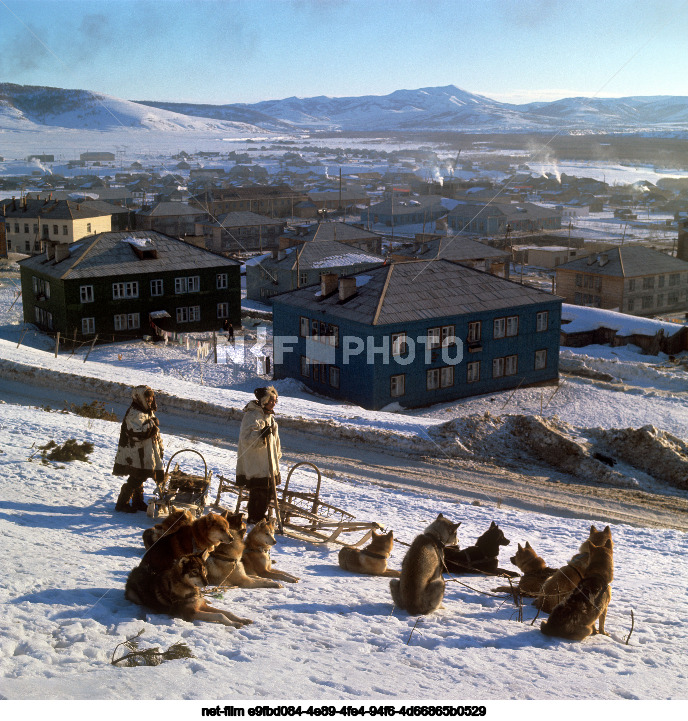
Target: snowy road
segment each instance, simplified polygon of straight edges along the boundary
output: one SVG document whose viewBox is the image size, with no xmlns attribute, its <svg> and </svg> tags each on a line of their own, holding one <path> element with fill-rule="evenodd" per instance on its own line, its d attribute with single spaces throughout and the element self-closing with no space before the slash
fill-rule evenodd
<svg viewBox="0 0 688 721">
<path fill-rule="evenodd" d="M 593 518 L 639 526 L 654 526 L 688 530 L 688 500 L 680 495 L 660 495 L 634 490 L 585 485 L 546 466 L 519 467 L 516 461 L 510 467 L 446 458 L 438 445 L 437 457 L 419 456 L 348 439 L 341 442 L 314 433 L 298 432 L 282 428 L 280 432 L 284 454 L 282 463 L 284 469 L 299 461 L 307 460 L 319 466 L 326 479 L 346 480 L 399 489 L 425 490 L 431 494 L 487 507 L 508 508 L 574 518 Z M 201 415 L 160 412 L 162 432 L 235 452 L 239 429 L 238 421 L 221 421 Z M 0 383 L 0 398 L 8 403 L 62 409 L 66 402 L 80 404 L 101 398 L 84 392 L 74 393 L 60 387 L 35 387 L 2 379 Z M 107 406 L 121 417 L 127 405 L 108 402 Z M 112 423 L 113 450 L 120 424 Z M 167 447 L 170 455 L 181 448 Z"/>
</svg>

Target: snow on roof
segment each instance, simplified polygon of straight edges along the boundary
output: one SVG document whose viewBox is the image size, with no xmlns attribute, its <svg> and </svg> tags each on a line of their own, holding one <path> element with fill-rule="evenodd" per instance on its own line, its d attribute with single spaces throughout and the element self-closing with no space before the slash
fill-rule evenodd
<svg viewBox="0 0 688 721">
<path fill-rule="evenodd" d="M 562 330 L 568 334 L 589 331 L 604 327 L 617 331 L 618 336 L 629 336 L 635 334 L 654 336 L 661 328 L 667 336 L 671 336 L 678 332 L 684 325 L 674 323 L 639 317 L 612 311 L 567 304 L 562 304 L 562 321 L 572 321 L 562 326 Z"/>
<path fill-rule="evenodd" d="M 133 246 L 143 249 L 150 249 L 154 244 L 153 240 L 149 238 L 142 238 L 128 237 L 123 239 L 122 238 L 122 242 L 128 243 Z"/>
<path fill-rule="evenodd" d="M 361 275 L 357 275 L 355 276 L 356 280 L 356 286 L 358 287 L 362 286 L 366 284 L 371 280 L 373 276 L 363 274 Z"/>
<path fill-rule="evenodd" d="M 332 255 L 322 259 L 312 262 L 312 268 L 348 266 L 360 263 L 381 263 L 382 261 L 365 253 L 353 253 L 349 253 Z"/>
<path fill-rule="evenodd" d="M 271 257 L 271 253 L 265 253 L 267 254 L 260 255 L 252 258 L 245 261 L 244 266 L 251 266 L 260 265 L 261 262 Z"/>
</svg>

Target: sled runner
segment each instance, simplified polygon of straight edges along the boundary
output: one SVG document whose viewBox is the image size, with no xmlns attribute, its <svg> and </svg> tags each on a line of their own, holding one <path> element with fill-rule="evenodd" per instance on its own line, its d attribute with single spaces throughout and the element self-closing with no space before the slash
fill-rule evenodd
<svg viewBox="0 0 688 721">
<path fill-rule="evenodd" d="M 373 529 L 383 529 L 379 523 L 357 521 L 353 515 L 344 510 L 320 500 L 322 476 L 318 466 L 304 460 L 292 466 L 287 475 L 281 495 L 270 501 L 269 513 L 278 512 L 282 522 L 284 535 L 294 538 L 316 543 L 324 543 L 335 542 L 351 546 L 360 546 L 371 538 Z M 244 510 L 242 506 L 247 503 L 248 497 L 244 489 L 223 476 L 218 476 L 219 484 L 217 496 L 214 504 L 215 508 L 222 508 L 220 502 L 222 494 L 232 493 L 237 497 L 233 512 Z M 314 492 L 299 491 L 290 489 L 290 480 L 295 470 L 302 466 L 308 466 L 317 472 L 317 482 Z M 348 543 L 340 538 L 341 534 L 356 533 L 364 532 L 363 537 L 355 543 Z M 279 505 L 275 510 L 275 501 Z"/>
<path fill-rule="evenodd" d="M 202 454 L 194 449 L 182 449 L 171 456 L 168 462 L 162 483 L 158 484 L 154 496 L 149 502 L 147 514 L 153 518 L 169 515 L 170 504 L 179 510 L 190 509 L 196 517 L 200 517 L 205 509 L 212 475 L 212 471 L 208 471 L 207 464 Z M 204 462 L 204 475 L 195 475 L 181 471 L 178 462 L 170 473 L 170 467 L 173 459 L 178 455 L 185 452 L 196 453 Z"/>
</svg>

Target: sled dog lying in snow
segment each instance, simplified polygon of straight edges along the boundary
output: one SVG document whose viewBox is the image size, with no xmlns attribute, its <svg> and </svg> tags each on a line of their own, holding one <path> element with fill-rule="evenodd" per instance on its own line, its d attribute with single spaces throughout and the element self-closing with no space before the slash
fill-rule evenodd
<svg viewBox="0 0 688 721">
<path fill-rule="evenodd" d="M 527 541 L 524 547 L 518 544 L 517 553 L 509 560 L 521 570 L 523 574 L 519 580 L 516 590 L 523 596 L 530 596 L 535 597 L 539 595 L 545 582 L 557 569 L 548 567 L 545 561 L 535 551 Z M 511 586 L 501 586 L 492 590 L 495 592 L 512 592 Z"/>
<path fill-rule="evenodd" d="M 390 590 L 395 605 L 411 614 L 428 614 L 440 607 L 446 586 L 442 576 L 444 569 L 444 546 L 457 544 L 456 533 L 460 523 L 455 524 L 441 514 L 413 541 L 402 562 L 400 578 L 390 580 Z"/>
<path fill-rule="evenodd" d="M 549 618 L 541 624 L 541 630 L 544 634 L 573 640 L 583 640 L 589 635 L 599 633 L 607 635 L 604 628 L 608 605 L 611 599 L 611 583 L 613 579 L 613 564 L 612 539 L 606 539 L 604 546 L 595 546 L 592 542 L 588 542 L 589 552 L 589 562 L 582 579 L 568 597 L 553 609 Z M 594 628 L 597 621 L 599 629 Z"/>
<path fill-rule="evenodd" d="M 498 569 L 498 558 L 500 546 L 504 546 L 510 543 L 494 520 L 487 531 L 478 538 L 474 546 L 461 549 L 457 546 L 449 546 L 445 548 L 445 562 L 447 571 L 457 574 L 478 573 L 493 575 L 501 574 L 518 575 L 514 572 Z"/>
<path fill-rule="evenodd" d="M 285 572 L 273 569 L 269 550 L 277 543 L 274 535 L 275 523 L 273 519 L 261 519 L 248 534 L 244 542 L 245 546 L 242 556 L 242 563 L 246 573 L 250 576 L 273 579 L 294 583 L 298 582 L 299 578 Z"/>
<path fill-rule="evenodd" d="M 142 536 L 144 547 L 148 549 L 163 536 L 173 533 L 185 526 L 189 526 L 194 522 L 194 517 L 190 510 L 181 510 L 171 507 L 169 515 L 156 525 L 143 531 Z"/>
<path fill-rule="evenodd" d="M 194 520 L 189 524 L 181 522 L 168 529 L 166 535 L 161 535 L 147 551 L 142 559 L 142 564 L 147 564 L 153 571 L 163 571 L 172 566 L 177 559 L 206 551 L 210 552 L 220 543 L 230 543 L 232 538 L 227 520 L 217 513 L 210 513 Z"/>
<path fill-rule="evenodd" d="M 242 561 L 242 556 L 245 549 L 244 535 L 246 530 L 243 513 L 231 514 L 225 511 L 222 515 L 227 519 L 233 539 L 231 543 L 220 543 L 209 556 L 206 562 L 209 583 L 214 585 L 231 586 L 246 588 L 283 588 L 282 584 L 274 580 L 248 575 Z"/>
<path fill-rule="evenodd" d="M 208 584 L 205 566 L 201 556 L 191 555 L 176 559 L 172 565 L 164 571 L 154 572 L 147 566 L 142 564 L 133 569 L 128 576 L 125 588 L 125 596 L 129 601 L 146 607 L 157 613 L 165 613 L 175 617 L 180 617 L 187 621 L 201 620 L 239 628 L 253 621 L 238 617 L 227 611 L 209 606 L 201 594 L 200 588 Z"/>
<path fill-rule="evenodd" d="M 343 547 L 339 552 L 338 559 L 339 565 L 343 570 L 370 575 L 400 577 L 400 572 L 395 570 L 387 569 L 387 563 L 393 547 L 393 531 L 384 534 L 373 531 L 371 543 L 363 549 L 357 549 L 353 547 Z"/>
</svg>

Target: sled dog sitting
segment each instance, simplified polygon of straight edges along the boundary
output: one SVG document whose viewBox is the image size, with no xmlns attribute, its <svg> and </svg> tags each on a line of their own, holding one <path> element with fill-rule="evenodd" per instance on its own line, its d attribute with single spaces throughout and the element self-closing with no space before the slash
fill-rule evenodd
<svg viewBox="0 0 688 721">
<path fill-rule="evenodd" d="M 246 530 L 243 513 L 231 514 L 227 511 L 222 514 L 228 521 L 233 539 L 231 543 L 220 543 L 210 554 L 206 562 L 209 583 L 213 585 L 229 586 L 247 588 L 283 588 L 282 584 L 274 580 L 247 575 L 242 559 L 245 546 L 244 537 Z"/>
<path fill-rule="evenodd" d="M 190 555 L 176 559 L 172 565 L 164 571 L 153 572 L 148 565 L 141 564 L 131 571 L 126 581 L 125 596 L 131 602 L 144 606 L 157 613 L 164 613 L 174 617 L 180 617 L 187 621 L 201 620 L 239 628 L 253 621 L 238 617 L 228 611 L 215 608 L 207 604 L 199 589 L 208 584 L 205 565 L 200 555 Z"/>
<path fill-rule="evenodd" d="M 413 541 L 402 562 L 400 578 L 390 580 L 390 590 L 395 605 L 413 615 L 430 613 L 440 607 L 444 596 L 445 583 L 442 577 L 444 570 L 444 546 L 457 544 L 456 533 L 460 523 L 455 524 L 441 514 Z"/>
<path fill-rule="evenodd" d="M 500 546 L 504 546 L 510 543 L 494 520 L 487 531 L 478 538 L 474 546 L 461 549 L 457 546 L 449 546 L 445 548 L 445 562 L 447 571 L 456 574 L 479 573 L 494 575 L 500 574 L 517 575 L 516 573 L 498 568 L 498 558 Z"/>
<path fill-rule="evenodd" d="M 162 536 L 171 534 L 179 530 L 185 526 L 189 526 L 194 522 L 194 517 L 189 509 L 181 510 L 172 507 L 168 516 L 160 523 L 143 531 L 142 536 L 145 549 L 151 548 Z"/>
<path fill-rule="evenodd" d="M 537 597 L 541 592 L 542 586 L 549 577 L 558 570 L 548 567 L 545 561 L 535 551 L 527 541 L 524 547 L 518 544 L 517 552 L 510 560 L 523 574 L 519 580 L 516 590 L 523 596 Z M 501 586 L 492 590 L 494 592 L 511 592 L 512 588 L 508 586 Z"/>
<path fill-rule="evenodd" d="M 589 562 L 583 578 L 569 596 L 552 610 L 549 618 L 541 624 L 541 631 L 546 635 L 581 641 L 592 634 L 598 633 L 608 635 L 604 628 L 607 610 L 611 597 L 611 583 L 613 579 L 613 566 L 612 539 L 606 539 L 604 546 L 599 547 L 589 542 Z M 599 629 L 594 628 L 597 621 Z"/>
<path fill-rule="evenodd" d="M 388 569 L 387 563 L 393 547 L 393 531 L 384 534 L 373 531 L 371 543 L 363 549 L 357 549 L 353 547 L 343 547 L 339 552 L 338 559 L 339 565 L 343 570 L 370 575 L 400 577 L 400 571 Z"/>
<path fill-rule="evenodd" d="M 242 556 L 242 563 L 246 573 L 250 576 L 273 579 L 294 583 L 298 582 L 299 578 L 287 573 L 273 568 L 270 555 L 270 549 L 277 543 L 274 536 L 275 524 L 274 519 L 261 519 L 246 536 L 244 550 Z"/>
<path fill-rule="evenodd" d="M 544 582 L 540 593 L 532 604 L 542 611 L 548 614 L 574 590 L 583 577 L 589 561 L 589 552 L 575 554 L 566 565 L 560 568 Z"/>
<path fill-rule="evenodd" d="M 613 551 L 613 543 L 611 531 L 608 525 L 602 530 L 598 531 L 594 524 L 590 526 L 589 538 L 583 541 L 579 549 L 579 553 L 587 553 L 591 549 L 589 548 L 590 544 L 597 546 L 604 546 L 608 539 L 611 543 L 612 553 Z"/>
<path fill-rule="evenodd" d="M 154 571 L 163 571 L 172 566 L 177 559 L 206 551 L 210 552 L 220 543 L 231 543 L 232 537 L 227 520 L 219 514 L 211 513 L 194 520 L 190 525 L 184 525 L 173 533 L 169 533 L 160 537 L 145 553 L 141 563 L 147 565 Z"/>
</svg>

